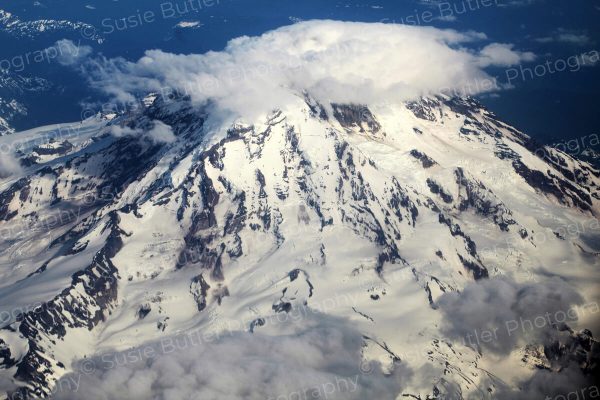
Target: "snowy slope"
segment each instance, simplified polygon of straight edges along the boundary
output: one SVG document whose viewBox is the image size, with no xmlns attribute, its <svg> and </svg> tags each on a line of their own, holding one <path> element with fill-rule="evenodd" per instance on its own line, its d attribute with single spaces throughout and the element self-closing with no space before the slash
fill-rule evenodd
<svg viewBox="0 0 600 400">
<path fill-rule="evenodd" d="M 498 120 L 474 100 L 440 96 L 393 104 L 320 104 L 307 93 L 294 93 L 297 100 L 252 120 L 234 120 L 217 126 L 208 123 L 207 111 L 191 106 L 186 99 L 156 100 L 145 109 L 109 120 L 96 117 L 83 123 L 44 128 L 0 138 L 2 144 L 17 147 L 24 171 L 0 181 L 0 247 L 1 374 L 24 392 L 46 397 L 64 375 L 77 370 L 78 361 L 106 352 L 122 351 L 184 332 L 219 332 L 229 329 L 261 335 L 277 335 L 277 330 L 267 321 L 305 309 L 321 310 L 325 316 L 344 319 L 362 335 L 362 361 L 377 363 L 387 375 L 408 367 L 416 374 L 389 398 L 402 395 L 459 398 L 489 394 L 515 385 L 518 379 L 536 372 L 523 344 L 504 358 L 445 335 L 447 294 L 460 293 L 475 282 L 506 276 L 523 285 L 550 276 L 561 277 L 575 287 L 587 302 L 597 301 L 600 197 L 600 171 L 559 151 L 539 146 L 524 134 Z M 595 325 L 594 314 L 571 322 L 568 337 L 579 337 L 577 331 Z M 177 140 L 160 140 L 153 136 L 159 121 L 171 128 Z M 563 359 L 544 354 L 537 361 L 551 365 Z"/>
</svg>

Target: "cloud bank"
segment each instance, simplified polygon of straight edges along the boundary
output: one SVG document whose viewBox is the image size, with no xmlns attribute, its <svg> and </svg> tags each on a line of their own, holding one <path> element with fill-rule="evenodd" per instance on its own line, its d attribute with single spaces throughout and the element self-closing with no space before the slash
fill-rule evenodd
<svg viewBox="0 0 600 400">
<path fill-rule="evenodd" d="M 445 317 L 445 324 L 441 331 L 449 338 L 463 342 L 468 346 L 478 349 L 484 349 L 499 354 L 507 354 L 521 346 L 531 343 L 547 343 L 555 332 L 554 326 L 574 324 L 577 320 L 580 312 L 576 306 L 582 304 L 583 299 L 573 288 L 557 277 L 544 283 L 529 282 L 525 283 L 517 283 L 507 278 L 498 278 L 467 285 L 462 292 L 447 293 L 440 297 L 438 304 Z M 491 332 L 484 336 L 483 331 Z"/>
<path fill-rule="evenodd" d="M 0 179 L 3 179 L 19 173 L 23 170 L 18 160 L 14 155 L 9 153 L 0 154 Z"/>
<path fill-rule="evenodd" d="M 592 335 L 589 331 L 582 336 L 571 336 L 567 325 L 573 327 L 582 315 L 589 313 L 598 314 L 598 305 L 594 303 L 583 304 L 583 299 L 570 285 L 555 277 L 539 283 L 530 282 L 518 283 L 506 277 L 468 284 L 461 293 L 453 292 L 442 295 L 438 302 L 444 317 L 442 332 L 447 338 L 484 352 L 490 352 L 502 358 L 530 344 L 541 347 L 550 364 L 548 369 L 536 368 L 533 374 L 511 385 L 500 385 L 493 398 L 504 400 L 583 398 L 583 391 L 589 391 L 597 378 L 600 349 L 593 341 L 585 353 L 587 337 Z M 596 388 L 599 398 L 600 391 Z"/>
<path fill-rule="evenodd" d="M 502 388 L 496 395 L 497 400 L 528 400 L 533 399 L 558 400 L 567 399 L 574 400 L 595 399 L 600 397 L 600 392 L 597 377 L 591 376 L 584 376 L 576 365 L 571 365 L 558 372 L 543 370 L 538 370 L 529 378 L 519 383 L 519 389 Z"/>
<path fill-rule="evenodd" d="M 209 342 L 195 341 L 191 335 L 167 338 L 149 348 L 137 349 L 122 353 L 104 355 L 95 360 L 94 368 L 90 367 L 89 360 L 82 370 L 89 374 L 75 374 L 59 383 L 55 399 L 126 399 L 135 400 L 158 399 L 191 399 L 214 400 L 237 399 L 259 400 L 276 399 L 345 399 L 388 398 L 391 393 L 398 393 L 410 375 L 408 370 L 397 368 L 394 374 L 385 376 L 377 368 L 366 374 L 361 372 L 361 355 L 362 338 L 360 333 L 343 321 L 322 315 L 302 321 L 298 333 L 273 336 L 256 333 L 231 332 L 217 340 Z M 145 353 L 147 357 L 131 357 Z"/>
<path fill-rule="evenodd" d="M 351 103 L 395 102 L 429 94 L 444 92 L 471 94 L 497 89 L 489 87 L 478 87 L 477 82 L 492 80 L 483 68 L 512 65 L 533 59 L 533 54 L 514 50 L 510 44 L 488 44 L 476 50 L 465 47 L 468 43 L 473 44 L 487 39 L 484 34 L 395 24 L 342 22 L 336 21 L 308 21 L 280 28 L 257 37 L 241 37 L 230 41 L 224 50 L 200 55 L 178 55 L 150 49 L 138 62 L 130 62 L 123 59 L 101 59 L 88 63 L 87 72 L 93 84 L 121 102 L 135 102 L 136 96 L 144 93 L 176 91 L 190 95 L 192 100 L 200 104 L 210 103 L 214 108 L 241 116 L 253 113 L 263 113 L 282 106 L 299 93 L 306 91 L 324 104 L 331 102 Z"/>
</svg>

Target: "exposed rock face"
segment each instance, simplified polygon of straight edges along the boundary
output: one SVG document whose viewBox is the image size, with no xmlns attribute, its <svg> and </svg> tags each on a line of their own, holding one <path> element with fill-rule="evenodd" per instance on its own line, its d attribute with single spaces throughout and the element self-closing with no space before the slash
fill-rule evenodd
<svg viewBox="0 0 600 400">
<path fill-rule="evenodd" d="M 364 133 L 376 134 L 381 130 L 381 126 L 375 118 L 367 106 L 363 105 L 350 105 L 332 104 L 334 118 L 340 123 L 340 125 L 347 129 L 353 129 L 355 128 Z"/>
<path fill-rule="evenodd" d="M 435 165 L 438 165 L 435 161 L 425 154 L 420 152 L 417 150 L 413 149 L 410 153 L 413 157 L 421 161 L 423 168 L 430 168 Z"/>
</svg>

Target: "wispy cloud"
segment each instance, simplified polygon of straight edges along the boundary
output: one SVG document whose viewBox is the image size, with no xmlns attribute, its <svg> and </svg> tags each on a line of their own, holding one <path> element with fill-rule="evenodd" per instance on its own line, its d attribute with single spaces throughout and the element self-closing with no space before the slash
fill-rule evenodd
<svg viewBox="0 0 600 400">
<path fill-rule="evenodd" d="M 58 54 L 56 58 L 61 65 L 70 66 L 80 63 L 94 51 L 90 46 L 85 45 L 81 45 L 81 43 L 76 44 L 72 41 L 67 39 L 63 39 L 56 42 L 54 46 L 44 50 L 48 52 L 52 50 L 57 51 Z"/>
<path fill-rule="evenodd" d="M 583 46 L 588 44 L 592 42 L 591 38 L 586 33 L 581 31 L 571 30 L 563 28 L 559 28 L 551 34 L 547 36 L 535 38 L 534 40 L 540 43 L 564 43 Z"/>
</svg>

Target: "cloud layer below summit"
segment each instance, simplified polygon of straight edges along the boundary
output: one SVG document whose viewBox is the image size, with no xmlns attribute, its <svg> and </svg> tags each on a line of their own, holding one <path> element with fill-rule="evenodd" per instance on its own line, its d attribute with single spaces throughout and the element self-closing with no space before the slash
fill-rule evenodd
<svg viewBox="0 0 600 400">
<path fill-rule="evenodd" d="M 290 335 L 282 334 L 271 336 L 258 333 L 226 332 L 220 337 L 205 342 L 201 331 L 174 337 L 165 337 L 160 342 L 122 353 L 105 354 L 95 359 L 84 360 L 80 370 L 85 374 L 71 374 L 57 385 L 55 399 L 68 400 L 97 398 L 112 399 L 301 399 L 349 399 L 384 398 L 391 393 L 397 393 L 411 379 L 412 371 L 401 365 L 389 375 L 382 374 L 379 364 L 375 363 L 367 368 L 361 364 L 362 335 L 346 322 L 332 317 L 321 315 L 308 318 L 296 324 L 297 334 Z M 273 327 L 278 331 L 281 327 Z"/>
<path fill-rule="evenodd" d="M 118 101 L 133 102 L 137 96 L 149 91 L 162 93 L 176 91 L 189 94 L 197 103 L 211 102 L 218 110 L 244 115 L 280 107 L 298 93 L 305 90 L 322 102 L 347 102 L 364 103 L 400 101 L 427 94 L 445 92 L 464 94 L 474 94 L 498 89 L 484 69 L 491 67 L 505 67 L 533 60 L 535 56 L 531 53 L 518 51 L 510 44 L 488 43 L 486 36 L 480 33 L 391 24 L 375 24 L 332 21 L 308 21 L 280 28 L 257 37 L 242 37 L 232 40 L 223 51 L 206 53 L 201 55 L 178 55 L 150 49 L 138 62 L 130 62 L 123 59 L 102 59 L 87 64 L 87 73 L 95 86 L 114 96 Z"/>
</svg>

